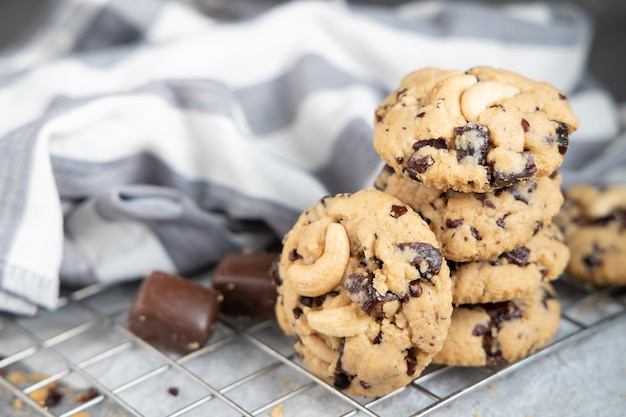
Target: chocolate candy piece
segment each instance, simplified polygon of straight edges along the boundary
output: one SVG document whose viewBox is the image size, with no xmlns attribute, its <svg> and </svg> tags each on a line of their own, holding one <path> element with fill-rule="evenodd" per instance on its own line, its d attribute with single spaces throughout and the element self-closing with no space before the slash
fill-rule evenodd
<svg viewBox="0 0 626 417">
<path fill-rule="evenodd" d="M 151 273 L 144 282 L 134 302 L 127 319 L 127 328 L 138 337 L 158 347 L 183 354 L 196 350 L 208 340 L 212 332 L 219 313 L 222 296 L 217 290 L 205 287 L 199 284 L 179 276 L 157 271 Z"/>
<path fill-rule="evenodd" d="M 212 281 L 213 287 L 220 291 L 224 297 L 221 310 L 223 314 L 227 315 L 266 319 L 274 317 L 274 306 L 276 299 L 276 291 L 270 271 L 274 262 L 278 260 L 279 254 L 264 252 L 260 253 L 229 253 L 222 258 L 214 270 Z"/>
</svg>

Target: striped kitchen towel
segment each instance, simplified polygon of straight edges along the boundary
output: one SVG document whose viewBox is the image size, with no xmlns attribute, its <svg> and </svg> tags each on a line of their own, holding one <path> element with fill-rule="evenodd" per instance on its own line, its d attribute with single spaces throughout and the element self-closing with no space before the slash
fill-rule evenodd
<svg viewBox="0 0 626 417">
<path fill-rule="evenodd" d="M 0 311 L 28 315 L 57 306 L 60 285 L 77 286 L 139 279 L 155 269 L 190 275 L 207 269 L 227 251 L 265 248 L 278 242 L 300 213 L 324 195 L 370 187 L 381 163 L 371 144 L 373 111 L 377 103 L 410 71 L 425 66 L 465 69 L 478 64 L 503 67 L 555 85 L 569 95 L 582 127 L 571 139 L 593 144 L 618 136 L 615 106 L 607 92 L 590 81 L 585 71 L 592 30 L 586 15 L 571 6 L 542 4 L 495 6 L 442 2 L 415 2 L 396 7 L 362 6 L 336 1 L 299 1 L 215 16 L 186 2 L 146 0 L 58 1 L 36 33 L 0 55 Z"/>
</svg>

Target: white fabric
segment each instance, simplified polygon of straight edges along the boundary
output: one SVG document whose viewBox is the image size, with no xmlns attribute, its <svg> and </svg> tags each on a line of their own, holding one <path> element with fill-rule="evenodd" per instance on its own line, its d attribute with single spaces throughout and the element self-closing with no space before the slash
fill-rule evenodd
<svg viewBox="0 0 626 417">
<path fill-rule="evenodd" d="M 466 69 L 478 64 L 503 67 L 555 85 L 567 93 L 582 122 L 579 138 L 571 136 L 572 153 L 578 140 L 603 146 L 619 134 L 618 112 L 609 94 L 600 87 L 587 87 L 585 69 L 591 35 L 589 22 L 577 8 L 539 4 L 501 7 L 439 2 L 410 4 L 396 8 L 348 6 L 338 2 L 295 2 L 268 9 L 256 16 L 226 21 L 206 16 L 182 3 L 141 0 L 139 14 L 128 2 L 104 1 L 76 8 L 77 1 L 58 1 L 61 11 L 48 25 L 60 26 L 69 10 L 81 11 L 73 17 L 84 20 L 65 27 L 65 41 L 55 43 L 58 49 L 37 55 L 43 37 L 55 28 L 45 27 L 15 53 L 0 56 L 0 174 L 0 311 L 34 315 L 37 308 L 54 309 L 60 286 L 140 279 L 153 268 L 187 274 L 210 266 L 228 251 L 262 247 L 281 238 L 300 213 L 323 195 L 369 187 L 381 164 L 371 145 L 373 108 L 408 72 L 426 66 Z M 470 19 L 489 19 L 490 24 L 464 24 L 469 13 Z M 567 176 L 574 179 L 584 168 L 577 167 Z M 129 39 L 117 42 L 125 32 Z"/>
</svg>

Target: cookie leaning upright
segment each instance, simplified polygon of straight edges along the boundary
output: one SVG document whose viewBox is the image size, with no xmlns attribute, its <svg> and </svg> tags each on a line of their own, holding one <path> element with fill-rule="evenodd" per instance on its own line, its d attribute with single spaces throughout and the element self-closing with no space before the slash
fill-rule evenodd
<svg viewBox="0 0 626 417">
<path fill-rule="evenodd" d="M 564 94 L 547 83 L 534 81 L 509 71 L 485 67 L 476 67 L 465 72 L 432 68 L 415 71 L 404 78 L 397 89 L 390 94 L 376 107 L 374 125 L 374 147 L 381 157 L 394 171 L 437 189 L 484 193 L 512 185 L 520 181 L 548 175 L 560 167 L 569 142 L 569 136 L 578 126 L 578 120 L 574 115 Z"/>
<path fill-rule="evenodd" d="M 296 336 L 295 348 L 304 364 L 314 373 L 336 387 L 354 395 L 381 396 L 405 385 L 418 376 L 442 347 L 449 327 L 452 310 L 451 285 L 448 268 L 435 237 L 421 217 L 398 199 L 377 190 L 362 190 L 352 194 L 342 194 L 324 198 L 303 213 L 285 237 L 278 269 L 276 315 L 280 326 L 287 334 Z"/>
</svg>

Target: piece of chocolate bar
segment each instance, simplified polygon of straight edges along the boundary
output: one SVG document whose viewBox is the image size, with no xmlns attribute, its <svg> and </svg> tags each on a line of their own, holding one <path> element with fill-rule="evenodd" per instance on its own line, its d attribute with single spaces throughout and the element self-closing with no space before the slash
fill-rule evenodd
<svg viewBox="0 0 626 417">
<path fill-rule="evenodd" d="M 151 273 L 146 279 L 140 289 L 129 313 L 127 320 L 127 328 L 137 336 L 153 345 L 167 350 L 185 354 L 198 349 L 208 340 L 213 330 L 219 313 L 222 296 L 217 290 L 203 286 L 183 277 L 157 271 Z"/>
<path fill-rule="evenodd" d="M 276 299 L 276 291 L 270 271 L 279 254 L 263 252 L 259 253 L 241 253 L 229 253 L 222 258 L 213 272 L 212 281 L 213 287 L 221 292 L 224 296 L 221 312 L 226 315 L 264 319 L 274 318 L 274 306 Z"/>
</svg>

